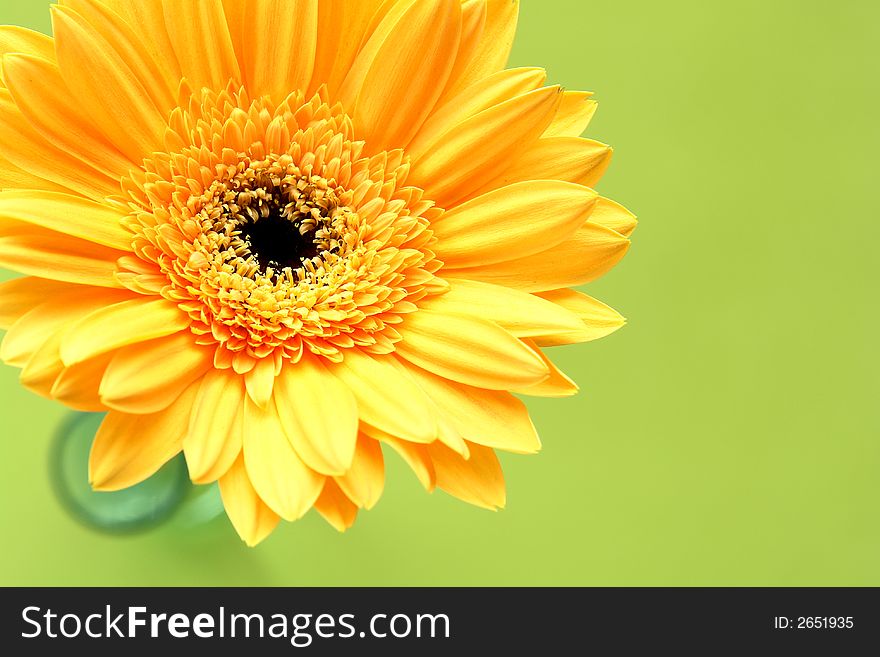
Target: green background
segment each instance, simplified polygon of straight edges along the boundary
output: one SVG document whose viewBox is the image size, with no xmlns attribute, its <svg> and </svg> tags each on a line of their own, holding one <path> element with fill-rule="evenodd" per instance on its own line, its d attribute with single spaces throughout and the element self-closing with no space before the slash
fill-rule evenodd
<svg viewBox="0 0 880 657">
<path fill-rule="evenodd" d="M 615 160 L 599 190 L 633 209 L 642 219 L 631 252 L 619 267 L 588 291 L 624 312 L 630 325 L 604 341 L 556 350 L 554 357 L 584 390 L 576 399 L 529 402 L 546 447 L 539 456 L 503 458 L 509 487 L 508 508 L 499 514 L 472 508 L 439 492 L 427 496 L 400 462 L 391 458 L 385 497 L 342 536 L 315 515 L 282 527 L 258 549 L 244 548 L 225 519 L 185 531 L 178 523 L 135 536 L 108 536 L 80 527 L 56 502 L 47 478 L 48 445 L 66 410 L 22 391 L 12 368 L 0 368 L 3 437 L 0 441 L 0 530 L 2 534 L 2 584 L 176 585 L 880 585 L 880 422 L 878 418 L 877 189 L 880 5 L 868 2 L 748 2 L 525 0 L 512 65 L 544 65 L 555 83 L 596 92 L 601 107 L 588 135 L 616 146 Z M 48 30 L 47 2 L 2 0 L 0 21 Z"/>
</svg>

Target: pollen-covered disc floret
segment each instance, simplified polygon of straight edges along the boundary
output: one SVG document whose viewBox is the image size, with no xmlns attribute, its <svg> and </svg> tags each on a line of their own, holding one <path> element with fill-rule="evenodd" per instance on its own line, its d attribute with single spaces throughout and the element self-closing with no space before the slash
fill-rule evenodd
<svg viewBox="0 0 880 657">
<path fill-rule="evenodd" d="M 305 349 L 333 361 L 341 360 L 343 349 L 356 346 L 374 354 L 390 353 L 400 337 L 394 327 L 422 298 L 445 287 L 434 274 L 440 266 L 430 249 L 433 238 L 427 224 L 441 212 L 415 188 L 404 186 L 409 166 L 401 150 L 365 156 L 363 143 L 353 140 L 351 122 L 340 106 L 330 107 L 319 94 L 308 101 L 296 93 L 275 107 L 267 97 L 251 101 L 243 89 L 229 88 L 220 94 L 204 91 L 199 100 L 174 113 L 166 140 L 168 152 L 154 155 L 125 185 L 132 214 L 126 224 L 133 233 L 135 255 L 121 259 L 119 279 L 132 290 L 158 292 L 188 311 L 198 343 L 216 345 L 215 364 L 247 373 L 260 358 L 297 361 Z"/>
</svg>

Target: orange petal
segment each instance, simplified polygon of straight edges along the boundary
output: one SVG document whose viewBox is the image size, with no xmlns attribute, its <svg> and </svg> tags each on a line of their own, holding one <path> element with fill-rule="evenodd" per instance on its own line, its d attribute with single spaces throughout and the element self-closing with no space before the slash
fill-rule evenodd
<svg viewBox="0 0 880 657">
<path fill-rule="evenodd" d="M 537 384 L 548 376 L 547 368 L 534 352 L 497 324 L 471 316 L 422 310 L 408 316 L 398 329 L 403 339 L 396 346 L 396 351 L 400 356 L 424 369 L 449 379 L 477 387 L 500 390 Z"/>
<path fill-rule="evenodd" d="M 470 442 L 507 451 L 524 454 L 535 453 L 541 449 L 541 443 L 524 404 L 507 392 L 487 390 L 452 382 L 425 371 L 416 370 L 413 374 L 419 384 L 453 425 L 463 438 Z"/>
<path fill-rule="evenodd" d="M 190 318 L 173 303 L 161 298 L 136 297 L 131 299 L 103 307 L 85 316 L 70 327 L 62 343 L 61 352 L 67 366 L 122 347 L 177 333 L 188 327 Z"/>
<path fill-rule="evenodd" d="M 508 60 L 513 43 L 518 19 L 519 7 L 519 0 L 487 0 L 487 11 L 485 23 L 480 38 L 471 55 L 471 61 L 455 82 L 452 90 L 459 90 L 504 68 Z"/>
<path fill-rule="evenodd" d="M 436 483 L 436 477 L 428 449 L 425 445 L 417 444 L 387 436 L 384 436 L 380 439 L 394 449 L 414 472 L 419 481 L 425 488 L 429 492 L 433 491 Z"/>
<path fill-rule="evenodd" d="M 617 232 L 588 220 L 572 238 L 536 256 L 486 266 L 456 269 L 455 276 L 509 287 L 528 292 L 538 292 L 584 284 L 596 279 L 609 271 L 622 259 L 630 245 L 629 240 Z"/>
<path fill-rule="evenodd" d="M 18 53 L 36 56 L 54 62 L 55 58 L 54 42 L 50 36 L 22 27 L 10 25 L 1 25 L 0 30 L 0 57 L 10 53 Z M 5 78 L 0 70 L 0 86 L 5 85 Z"/>
<path fill-rule="evenodd" d="M 523 340 L 543 361 L 550 372 L 550 376 L 540 383 L 535 385 L 511 390 L 520 394 L 544 397 L 568 397 L 577 394 L 578 388 L 576 383 L 555 366 L 552 362 L 533 340 Z"/>
<path fill-rule="evenodd" d="M 24 190 L 9 190 L 0 193 L 0 234 L 3 234 L 3 225 L 10 221 L 23 222 L 122 251 L 132 251 L 132 234 L 122 226 L 119 210 L 84 198 L 62 193 Z"/>
<path fill-rule="evenodd" d="M 278 103 L 296 90 L 307 91 L 313 72 L 317 41 L 318 13 L 319 0 L 302 0 L 292 3 L 287 0 L 248 0 L 245 4 L 245 19 L 241 26 L 243 31 L 242 48 L 242 68 L 246 84 L 252 95 L 257 97 L 268 95 Z"/>
<path fill-rule="evenodd" d="M 448 268 L 474 267 L 532 256 L 553 247 L 571 237 L 590 215 L 597 198 L 596 192 L 583 186 L 556 180 L 533 180 L 517 183 L 485 193 L 448 211 L 431 226 L 438 241 L 432 248 Z"/>
<path fill-rule="evenodd" d="M 20 222 L 0 222 L 0 265 L 25 274 L 85 285 L 109 288 L 122 288 L 121 283 L 115 278 L 116 262 L 125 253 Z"/>
<path fill-rule="evenodd" d="M 131 293 L 120 291 L 110 291 L 99 288 L 80 286 L 76 295 L 61 299 L 51 297 L 30 309 L 14 322 L 3 339 L 0 356 L 6 363 L 18 367 L 23 367 L 45 340 L 58 331 L 73 325 L 83 317 L 110 304 L 117 303 L 126 298 L 131 298 Z"/>
<path fill-rule="evenodd" d="M 319 16 L 317 50 L 313 79 L 310 92 L 314 93 L 322 84 L 326 83 L 331 97 L 335 98 L 340 85 L 348 74 L 362 43 L 371 34 L 368 28 L 378 9 L 384 4 L 386 0 L 359 0 L 355 3 L 348 0 L 322 0 L 319 4 Z"/>
<path fill-rule="evenodd" d="M 395 359 L 390 356 L 371 356 L 354 349 L 347 349 L 342 362 L 328 368 L 334 376 L 338 377 L 351 391 L 356 398 L 360 419 L 392 435 L 415 442 L 432 442 L 437 436 L 438 429 L 433 408 L 424 394 L 406 373 L 399 370 Z"/>
<path fill-rule="evenodd" d="M 597 103 L 591 99 L 592 92 L 566 91 L 563 95 L 562 101 L 553 119 L 548 126 L 543 137 L 577 137 L 583 134 L 586 130 L 597 109 Z"/>
<path fill-rule="evenodd" d="M 539 68 L 516 68 L 499 72 L 478 82 L 452 97 L 436 109 L 421 127 L 417 135 L 405 149 L 412 160 L 418 160 L 428 151 L 439 144 L 446 134 L 468 119 L 503 102 L 540 88 L 546 80 L 546 72 Z"/>
<path fill-rule="evenodd" d="M 359 127 L 362 135 L 373 151 L 405 145 L 420 127 L 440 96 L 454 63 L 448 54 L 457 50 L 461 32 L 460 0 L 412 1 L 400 15 L 389 14 L 362 48 L 341 91 L 341 98 Z"/>
<path fill-rule="evenodd" d="M 65 188 L 23 170 L 4 157 L 0 156 L 0 190 L 21 189 L 37 189 L 49 191 L 65 191 Z"/>
<path fill-rule="evenodd" d="M 31 175 L 47 180 L 81 195 L 100 200 L 110 195 L 119 193 L 120 189 L 119 181 L 112 178 L 50 143 L 27 121 L 17 106 L 8 90 L 4 88 L 0 90 L 0 155 L 20 169 Z"/>
<path fill-rule="evenodd" d="M 328 478 L 325 483 L 321 494 L 315 502 L 315 508 L 329 524 L 339 531 L 344 532 L 354 524 L 359 508 L 346 496 L 333 479 Z"/>
<path fill-rule="evenodd" d="M 86 0 L 93 5 L 102 4 L 119 16 L 129 27 L 140 35 L 141 44 L 163 72 L 173 92 L 175 92 L 182 77 L 181 70 L 166 27 L 162 0 L 152 0 L 137 2 L 129 0 L 97 0 Z"/>
<path fill-rule="evenodd" d="M 592 188 L 600 180 L 610 163 L 613 150 L 609 146 L 593 140 L 569 137 L 540 138 L 517 157 L 499 177 L 487 184 L 484 190 L 489 190 L 524 181 L 547 180 L 562 180 Z"/>
<path fill-rule="evenodd" d="M 377 503 L 384 489 L 384 461 L 381 448 L 377 441 L 363 435 L 359 435 L 354 458 L 350 469 L 346 474 L 335 478 L 336 483 L 355 505 L 361 508 L 370 509 Z"/>
<path fill-rule="evenodd" d="M 263 410 L 246 397 L 243 430 L 243 449 L 248 476 L 259 495 L 271 509 L 286 520 L 297 520 L 310 509 L 319 495 L 324 484 L 324 477 L 307 467 L 293 449 L 283 431 L 273 402 Z"/>
<path fill-rule="evenodd" d="M 275 380 L 275 369 L 274 358 L 263 358 L 257 359 L 254 367 L 245 374 L 245 382 L 247 391 L 252 401 L 262 408 L 266 409 L 272 397 L 273 388 Z"/>
<path fill-rule="evenodd" d="M 201 378 L 213 363 L 213 349 L 195 344 L 195 336 L 189 331 L 185 330 L 175 334 L 136 344 L 117 350 L 105 372 L 99 391 L 102 402 L 108 407 L 123 412 L 143 414 L 158 412 L 173 403 L 192 382 Z"/>
<path fill-rule="evenodd" d="M 202 378 L 197 396 L 194 402 L 187 435 L 182 443 L 191 479 L 197 483 L 209 483 L 223 476 L 232 466 L 242 449 L 244 390 L 240 377 L 227 371 L 211 370 Z"/>
<path fill-rule="evenodd" d="M 64 369 L 64 365 L 60 357 L 60 346 L 62 330 L 52 335 L 38 348 L 22 370 L 20 377 L 21 384 L 26 388 L 42 396 L 50 398 L 54 382 Z"/>
<path fill-rule="evenodd" d="M 575 313 L 545 299 L 510 288 L 480 282 L 445 277 L 451 288 L 445 294 L 427 298 L 419 303 L 422 308 L 435 311 L 477 316 L 498 324 L 516 337 L 530 337 L 572 333 L 583 329 L 583 323 Z"/>
<path fill-rule="evenodd" d="M 461 0 L 461 36 L 453 67 L 450 73 L 447 88 L 441 96 L 441 103 L 449 99 L 449 92 L 454 90 L 467 69 L 472 65 L 474 57 L 480 45 L 487 22 L 488 9 L 486 0 Z"/>
<path fill-rule="evenodd" d="M 590 341 L 606 336 L 622 327 L 627 322 L 618 312 L 603 303 L 584 294 L 567 288 L 540 293 L 539 296 L 578 315 L 584 325 L 580 330 L 570 333 L 559 333 L 543 336 L 532 336 L 538 346 L 552 346 Z"/>
<path fill-rule="evenodd" d="M 297 364 L 285 364 L 276 382 L 275 400 L 282 426 L 294 449 L 309 467 L 324 474 L 341 475 L 351 467 L 357 439 L 358 423 L 358 407 L 353 393 L 342 381 L 332 375 L 316 357 L 305 355 Z"/>
<path fill-rule="evenodd" d="M 196 90 L 205 87 L 216 90 L 224 89 L 230 80 L 242 80 L 232 38 L 221 0 L 163 0 L 166 29 L 177 56 L 182 75 Z"/>
<path fill-rule="evenodd" d="M 100 399 L 98 392 L 103 375 L 112 357 L 111 353 L 102 355 L 65 368 L 58 377 L 54 383 L 50 393 L 52 398 L 74 409 L 89 412 L 108 411 Z"/>
<path fill-rule="evenodd" d="M 181 450 L 182 442 L 187 429 L 190 411 L 198 386 L 194 383 L 168 408 L 158 413 L 147 415 L 134 415 L 111 411 L 104 420 L 95 437 L 89 460 L 89 480 L 94 489 L 105 491 L 119 490 L 137 484 L 153 474 Z"/>
<path fill-rule="evenodd" d="M 248 546 L 255 546 L 266 538 L 278 524 L 281 519 L 259 497 L 250 480 L 246 471 L 243 459 L 241 456 L 219 481 L 220 492 L 226 512 L 236 531 Z"/>
<path fill-rule="evenodd" d="M 7 329 L 25 314 L 37 306 L 50 300 L 59 300 L 69 295 L 74 296 L 80 291 L 86 290 L 75 285 L 53 280 L 31 277 L 21 277 L 0 283 L 0 328 Z"/>
<path fill-rule="evenodd" d="M 437 480 L 437 487 L 466 502 L 491 510 L 496 510 L 505 506 L 506 498 L 503 474 L 495 452 L 490 448 L 475 444 L 469 444 L 470 458 L 466 460 L 445 446 L 439 443 L 433 443 L 427 447 L 433 462 Z"/>
<path fill-rule="evenodd" d="M 98 0 L 65 0 L 64 4 L 79 15 L 104 37 L 130 69 L 163 117 L 175 106 L 181 78 L 179 69 L 168 51 L 160 49 L 162 34 L 158 28 L 165 26 L 151 25 L 158 17 L 158 2 L 140 2 L 131 4 L 154 5 L 143 9 L 125 10 L 121 14 Z M 148 24 L 126 21 L 125 15 L 149 22 Z M 148 43 L 146 39 L 153 36 L 159 37 L 160 44 Z"/>
<path fill-rule="evenodd" d="M 106 139 L 113 144 L 133 162 L 139 162 L 162 146 L 165 129 L 165 113 L 169 107 L 157 106 L 157 100 L 141 79 L 143 74 L 132 69 L 140 64 L 137 60 L 129 61 L 130 54 L 125 47 L 127 41 L 112 34 L 104 34 L 71 9 L 57 5 L 52 8 L 53 29 L 58 57 L 58 66 L 70 92 L 70 103 L 77 103 L 86 114 L 91 117 Z"/>
<path fill-rule="evenodd" d="M 447 132 L 439 144 L 413 163 L 408 181 L 425 189 L 427 197 L 435 200 L 440 207 L 451 207 L 461 198 L 484 186 L 496 173 L 496 164 L 515 157 L 543 132 L 562 97 L 557 87 L 546 87 L 505 101 L 467 119 Z"/>
<path fill-rule="evenodd" d="M 609 199 L 600 197 L 590 218 L 591 222 L 605 227 L 622 235 L 628 237 L 633 233 L 638 223 L 634 214 L 619 204 Z"/>
</svg>

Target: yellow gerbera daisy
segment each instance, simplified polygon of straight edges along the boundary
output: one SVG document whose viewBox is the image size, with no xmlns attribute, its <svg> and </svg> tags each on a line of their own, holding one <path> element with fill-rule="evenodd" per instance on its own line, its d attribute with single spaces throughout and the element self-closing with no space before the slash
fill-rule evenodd
<svg viewBox="0 0 880 657">
<path fill-rule="evenodd" d="M 194 483 L 219 482 L 227 515 L 248 545 L 265 539 L 281 518 L 294 521 L 313 507 L 341 531 L 352 524 L 358 509 L 374 506 L 384 486 L 383 443 L 401 455 L 429 491 L 436 486 L 470 503 L 497 509 L 506 499 L 495 449 L 532 453 L 541 446 L 525 408 L 510 392 L 544 396 L 570 395 L 576 386 L 552 365 L 540 348 L 597 339 L 624 324 L 617 312 L 571 288 L 606 273 L 625 254 L 636 221 L 629 212 L 591 189 L 610 162 L 611 148 L 581 137 L 596 107 L 589 94 L 547 86 L 541 68 L 504 68 L 515 30 L 518 2 L 499 0 L 66 0 L 52 10 L 54 39 L 17 27 L 0 27 L 0 264 L 27 275 L 0 286 L 0 322 L 7 329 L 1 358 L 19 368 L 27 388 L 80 410 L 109 411 L 91 448 L 90 479 L 96 490 L 117 490 L 144 480 L 182 450 Z"/>
</svg>

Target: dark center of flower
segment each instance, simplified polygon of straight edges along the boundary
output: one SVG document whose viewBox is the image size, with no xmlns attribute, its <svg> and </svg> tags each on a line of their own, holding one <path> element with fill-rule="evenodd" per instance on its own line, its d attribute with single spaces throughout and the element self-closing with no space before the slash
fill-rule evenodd
<svg viewBox="0 0 880 657">
<path fill-rule="evenodd" d="M 246 223 L 240 226 L 240 237 L 246 245 L 248 251 L 258 262 L 261 273 L 266 273 L 269 267 L 279 274 L 285 267 L 295 270 L 301 267 L 304 262 L 320 255 L 320 250 L 315 235 L 317 226 L 313 224 L 305 224 L 283 215 L 280 207 L 270 209 L 269 215 Z"/>
<path fill-rule="evenodd" d="M 339 190 L 333 183 L 319 176 L 306 176 L 290 163 L 265 161 L 249 164 L 216 190 L 220 215 L 214 219 L 216 233 L 225 235 L 228 247 L 225 251 L 227 262 L 233 266 L 238 274 L 251 277 L 268 276 L 276 280 L 301 281 L 306 275 L 314 275 L 334 257 L 350 248 L 357 234 L 352 235 L 352 218 L 358 218 L 350 209 L 339 202 Z"/>
</svg>

